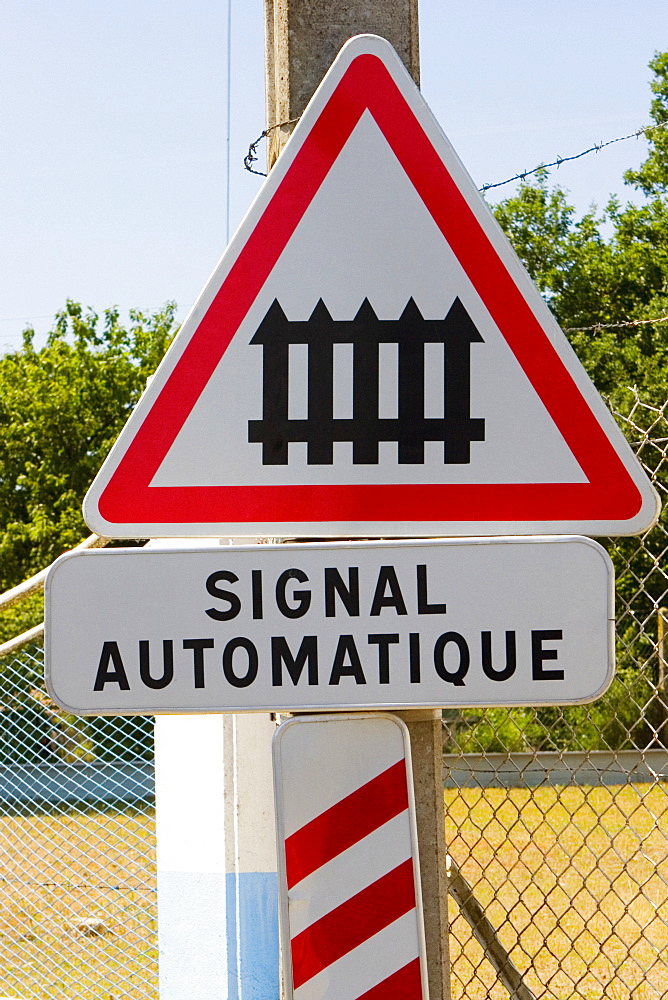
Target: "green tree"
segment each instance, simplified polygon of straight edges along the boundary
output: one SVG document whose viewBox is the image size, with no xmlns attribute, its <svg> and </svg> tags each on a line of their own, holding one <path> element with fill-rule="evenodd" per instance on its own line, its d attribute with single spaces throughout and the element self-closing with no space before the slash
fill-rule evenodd
<svg viewBox="0 0 668 1000">
<path fill-rule="evenodd" d="M 617 406 L 623 406 L 628 386 L 636 386 L 647 399 L 666 399 L 668 363 L 668 341 L 665 324 L 644 322 L 668 314 L 668 200 L 662 194 L 643 206 L 629 205 L 622 209 L 616 199 L 611 199 L 602 214 L 593 209 L 578 220 L 562 188 L 549 189 L 546 174 L 535 184 L 523 184 L 516 195 L 495 206 L 495 215 L 566 333 L 597 387 Z M 643 321 L 636 326 L 624 326 L 630 321 Z M 613 230 L 605 237 L 606 228 Z"/>
<path fill-rule="evenodd" d="M 633 422 L 642 430 L 652 428 L 652 438 L 659 441 L 668 439 L 668 424 L 659 411 L 668 399 L 668 323 L 653 321 L 668 316 L 668 126 L 668 56 L 660 53 L 649 64 L 654 74 L 651 113 L 655 126 L 648 132 L 649 154 L 639 170 L 626 172 L 625 181 L 645 196 L 641 203 L 622 205 L 616 197 L 578 217 L 563 187 L 550 187 L 548 171 L 541 171 L 534 182 L 521 184 L 516 194 L 492 207 L 497 219 L 566 333 L 595 385 L 622 417 L 633 411 Z M 652 685 L 656 608 L 668 602 L 663 565 L 668 516 L 664 506 L 660 529 L 650 533 L 640 546 L 636 539 L 615 539 L 606 543 L 616 567 L 618 606 L 634 608 L 618 631 L 617 676 L 607 694 L 591 707 L 472 711 L 448 719 L 452 743 L 465 750 L 576 749 L 646 747 L 658 731 L 664 744 L 668 738 L 666 712 Z M 650 468 L 658 466 L 658 486 L 665 496 L 668 491 L 668 469 L 660 461 L 659 447 L 648 445 L 640 456 Z M 629 422 L 622 421 L 622 428 L 629 434 Z M 637 409 L 638 398 L 649 407 Z"/>
<path fill-rule="evenodd" d="M 613 405 L 622 408 L 629 403 L 628 386 L 636 386 L 645 400 L 663 402 L 668 397 L 668 324 L 645 322 L 668 314 L 668 53 L 661 53 L 649 63 L 654 76 L 651 88 L 654 95 L 650 111 L 655 126 L 648 132 L 649 154 L 638 170 L 627 170 L 623 179 L 645 196 L 643 203 L 622 205 L 617 198 L 610 198 L 602 211 L 594 208 L 578 219 L 562 187 L 549 188 L 547 171 L 540 172 L 536 183 L 523 183 L 516 194 L 494 206 L 495 215 L 559 321 L 599 390 L 609 397 Z M 639 320 L 638 325 L 606 328 L 606 324 L 620 324 Z"/>
<path fill-rule="evenodd" d="M 61 552 L 79 542 L 88 533 L 81 515 L 82 498 L 175 333 L 173 303 L 150 316 L 133 310 L 128 325 L 120 324 L 118 309 L 107 310 L 103 318 L 71 301 L 59 315 L 44 347 L 35 351 L 33 331 L 26 330 L 22 349 L 0 357 L 0 587 L 6 589 L 49 564 Z"/>
<path fill-rule="evenodd" d="M 654 78 L 650 86 L 655 96 L 650 106 L 650 113 L 657 129 L 651 133 L 651 146 L 648 157 L 637 171 L 629 170 L 625 173 L 625 181 L 641 190 L 647 195 L 668 195 L 668 129 L 663 128 L 668 122 L 668 52 L 656 54 L 649 64 L 649 68 L 654 72 Z"/>
<path fill-rule="evenodd" d="M 22 349 L 0 357 L 0 586 L 5 590 L 39 570 L 88 534 L 80 512 L 83 496 L 172 339 L 175 329 L 173 303 L 150 316 L 134 310 L 125 326 L 120 323 L 118 309 L 107 310 L 102 318 L 70 301 L 58 316 L 44 348 L 35 351 L 33 331 L 26 330 Z M 112 759 L 146 757 L 152 754 L 152 719 L 137 717 L 84 720 L 54 712 L 41 688 L 41 655 L 30 646 L 0 661 L 0 760 L 32 763 L 52 757 Z M 37 593 L 6 610 L 0 618 L 0 641 L 7 640 L 43 620 L 43 594 Z"/>
</svg>

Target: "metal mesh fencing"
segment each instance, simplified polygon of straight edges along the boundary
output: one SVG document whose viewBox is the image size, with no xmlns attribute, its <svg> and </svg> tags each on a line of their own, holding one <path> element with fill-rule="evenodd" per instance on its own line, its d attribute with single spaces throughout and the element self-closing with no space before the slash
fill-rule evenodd
<svg viewBox="0 0 668 1000">
<path fill-rule="evenodd" d="M 474 918 L 451 898 L 452 999 L 537 1000 L 600 1000 L 656 1000 L 668 997 L 668 752 L 668 605 L 667 524 L 665 513 L 660 524 L 642 538 L 613 539 L 606 544 L 616 568 L 617 638 L 617 674 L 609 690 L 598 702 L 585 706 L 513 710 L 500 709 L 445 713 L 446 838 L 449 852 L 493 928 L 508 965 L 518 971 L 523 988 L 512 991 L 494 967 Z M 668 481 L 668 408 L 645 405 L 636 397 L 627 416 L 618 416 L 665 504 Z"/>
<path fill-rule="evenodd" d="M 21 998 L 149 998 L 157 997 L 157 958 L 152 718 L 79 719 L 56 710 L 46 695 L 42 682 L 43 652 L 40 646 L 30 644 L 14 655 L 0 660 L 0 995 Z"/>
<path fill-rule="evenodd" d="M 619 1000 L 668 998 L 668 620 L 667 521 L 644 536 L 607 542 L 617 573 L 617 675 L 607 694 L 593 705 L 564 708 L 470 710 L 444 713 L 446 837 L 453 877 L 451 943 L 453 1000 L 570 1000 L 574 997 Z M 0 660 L 0 997 L 157 998 L 157 947 L 151 718 L 81 719 L 61 713 L 50 703 L 42 683 L 42 648 L 32 643 Z M 627 416 L 619 416 L 664 500 L 668 478 L 668 407 L 651 407 L 636 399 Z"/>
</svg>

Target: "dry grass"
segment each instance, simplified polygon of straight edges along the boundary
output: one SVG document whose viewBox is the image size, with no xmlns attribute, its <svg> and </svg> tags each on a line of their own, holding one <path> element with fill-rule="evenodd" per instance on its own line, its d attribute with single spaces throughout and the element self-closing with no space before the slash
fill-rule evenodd
<svg viewBox="0 0 668 1000">
<path fill-rule="evenodd" d="M 668 796 L 664 785 L 602 788 L 465 789 L 446 792 L 448 849 L 461 868 L 534 995 L 545 1000 L 599 1000 L 653 1000 L 668 997 Z M 507 995 L 453 903 L 452 956 L 454 1000 L 507 1000 Z"/>
<path fill-rule="evenodd" d="M 467 789 L 446 791 L 448 846 L 535 996 L 544 1000 L 657 1000 L 668 997 L 668 790 L 658 785 L 615 788 Z M 93 812 L 82 814 L 0 817 L 0 994 L 25 1000 L 70 997 L 77 1000 L 154 1000 L 157 996 L 157 958 L 153 816 Z M 509 1000 L 453 902 L 452 915 L 453 1000 Z M 86 917 L 102 922 L 107 933 L 90 937 L 76 928 Z"/>
<path fill-rule="evenodd" d="M 0 816 L 0 995 L 22 998 L 75 998 L 79 1000 L 116 1000 L 122 998 L 157 997 L 157 967 L 154 817 L 146 814 L 93 813 L 74 815 Z M 86 934 L 77 928 L 88 917 L 102 924 L 102 934 Z"/>
</svg>

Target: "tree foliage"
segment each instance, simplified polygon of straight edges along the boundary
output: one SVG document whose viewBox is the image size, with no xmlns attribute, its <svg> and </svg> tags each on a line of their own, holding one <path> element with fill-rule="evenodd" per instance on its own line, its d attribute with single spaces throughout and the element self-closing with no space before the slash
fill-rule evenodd
<svg viewBox="0 0 668 1000">
<path fill-rule="evenodd" d="M 45 347 L 35 350 L 33 331 L 26 330 L 22 349 L 0 357 L 0 585 L 4 590 L 38 571 L 88 534 L 81 513 L 82 498 L 174 335 L 174 304 L 151 315 L 131 311 L 128 325 L 121 325 L 118 309 L 108 309 L 102 318 L 70 301 L 57 317 Z M 0 761 L 25 762 L 54 759 L 144 757 L 152 753 L 152 718 L 75 719 L 55 712 L 41 693 L 41 661 L 24 650 L 0 661 Z M 36 625 L 43 618 L 43 594 L 37 593 L 4 611 L 0 619 L 0 640 L 4 641 Z"/>
<path fill-rule="evenodd" d="M 62 551 L 78 543 L 88 533 L 81 515 L 82 498 L 175 333 L 173 303 L 150 316 L 134 310 L 126 327 L 120 323 L 118 309 L 108 309 L 102 318 L 71 301 L 58 316 L 45 346 L 35 351 L 33 331 L 26 330 L 22 349 L 0 357 L 0 585 L 4 590 L 49 564 Z"/>
<path fill-rule="evenodd" d="M 668 315 L 668 197 L 656 194 L 646 204 L 621 207 L 617 199 L 611 199 L 602 213 L 593 209 L 578 219 L 562 188 L 549 189 L 545 175 L 535 185 L 523 184 L 517 194 L 496 206 L 495 214 L 567 335 L 598 389 L 609 397 L 614 406 L 623 406 L 630 386 L 636 386 L 646 400 L 665 400 L 668 387 L 668 341 L 666 324 L 645 322 Z M 638 325 L 615 325 L 641 321 Z"/>
<path fill-rule="evenodd" d="M 650 87 L 655 96 L 650 107 L 650 113 L 657 129 L 653 131 L 650 151 L 646 160 L 637 171 L 629 170 L 625 173 L 625 181 L 648 195 L 668 195 L 668 129 L 662 127 L 668 123 L 668 52 L 657 53 L 648 65 L 655 75 Z"/>
<path fill-rule="evenodd" d="M 549 174 L 544 170 L 533 183 L 523 183 L 516 194 L 494 206 L 494 213 L 569 339 L 596 386 L 620 414 L 627 414 L 638 399 L 660 409 L 668 399 L 668 322 L 659 321 L 668 315 L 668 53 L 658 54 L 649 65 L 654 74 L 651 114 L 656 127 L 647 133 L 649 154 L 639 169 L 626 171 L 625 181 L 644 196 L 640 204 L 624 204 L 612 197 L 601 211 L 595 206 L 579 218 L 562 187 L 549 185 Z M 665 574 L 661 570 L 666 531 L 651 532 L 640 547 L 636 539 L 619 539 L 606 543 L 616 568 L 619 605 L 633 605 L 634 615 L 618 633 L 617 676 L 607 694 L 594 705 L 575 708 L 503 709 L 454 715 L 450 722 L 453 741 L 463 750 L 583 749 L 647 747 L 659 732 L 666 743 L 666 712 L 651 683 L 656 654 L 646 630 L 654 628 L 656 608 L 667 602 Z M 653 437 L 665 440 L 668 433 L 665 420 L 652 431 Z M 668 471 L 663 464 L 657 475 L 662 485 L 668 489 Z M 668 513 L 664 508 L 661 525 L 668 529 Z M 650 464 L 656 464 L 656 455 L 647 451 Z M 635 412 L 634 421 L 642 424 L 642 416 Z M 648 409 L 647 422 L 657 419 Z"/>
<path fill-rule="evenodd" d="M 87 534 L 81 514 L 82 497 L 175 333 L 173 304 L 149 316 L 135 311 L 124 326 L 115 308 L 100 316 L 68 301 L 43 348 L 36 351 L 32 331 L 25 331 L 23 349 L 0 357 L 0 585 L 4 590 L 45 566 Z M 640 168 L 625 173 L 625 181 L 640 195 L 640 203 L 623 204 L 616 197 L 578 217 L 563 188 L 551 185 L 547 169 L 492 209 L 598 388 L 621 414 L 629 411 L 637 392 L 643 401 L 661 407 L 668 398 L 668 324 L 656 320 L 668 315 L 668 53 L 657 54 L 650 64 L 653 73 L 651 115 L 656 127 L 647 134 L 649 153 Z M 646 637 L 632 629 L 623 635 L 617 680 L 604 699 L 591 708 L 496 711 L 466 716 L 451 714 L 459 745 L 466 749 L 571 748 L 575 733 L 582 747 L 644 745 L 651 720 L 647 674 L 637 668 L 649 656 Z M 652 568 L 663 538 L 654 533 L 640 550 L 634 540 L 617 540 L 610 548 L 618 570 L 618 590 L 623 600 L 635 599 L 639 579 L 645 581 L 640 618 L 644 621 L 664 598 L 665 577 Z M 33 598 L 2 616 L 1 639 L 39 621 L 39 598 Z M 110 740 L 116 740 L 116 727 L 110 723 Z"/>
<path fill-rule="evenodd" d="M 625 172 L 625 181 L 645 196 L 641 204 L 623 204 L 611 197 L 602 210 L 593 207 L 579 219 L 562 187 L 549 188 L 547 170 L 542 173 L 535 184 L 523 183 L 517 194 L 494 207 L 495 215 L 558 319 L 599 390 L 608 395 L 614 405 L 623 406 L 628 386 L 637 386 L 644 398 L 663 402 L 668 394 L 668 325 L 643 322 L 668 314 L 668 53 L 657 54 L 649 65 L 653 71 L 651 115 L 655 126 L 647 134 L 650 152 L 639 169 Z M 639 325 L 605 329 L 605 324 L 617 324 L 643 320 Z M 598 329 L 577 330 L 601 324 Z"/>
</svg>

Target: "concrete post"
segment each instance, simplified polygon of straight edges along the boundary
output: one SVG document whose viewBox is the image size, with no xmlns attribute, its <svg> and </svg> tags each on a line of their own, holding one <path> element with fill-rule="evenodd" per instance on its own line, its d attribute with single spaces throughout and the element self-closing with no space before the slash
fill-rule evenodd
<svg viewBox="0 0 668 1000">
<path fill-rule="evenodd" d="M 346 40 L 356 34 L 372 32 L 388 39 L 395 48 L 415 81 L 419 84 L 418 0 L 265 0 L 267 126 L 290 121 L 299 117 L 332 61 Z M 446 852 L 444 837 L 444 806 L 442 776 L 441 712 L 428 710 L 396 713 L 407 723 L 411 739 L 428 967 L 430 1000 L 449 1000 L 451 995 L 448 938 Z M 268 169 L 275 161 L 294 126 L 286 125 L 271 131 L 268 153 Z"/>
<path fill-rule="evenodd" d="M 394 47 L 418 85 L 419 83 L 418 0 L 265 0 L 266 60 L 266 104 L 267 126 L 294 120 L 300 116 L 317 86 L 345 41 L 356 34 L 371 32 L 386 38 Z M 268 148 L 268 169 L 273 165 L 294 126 L 284 126 L 271 132 Z"/>
<path fill-rule="evenodd" d="M 412 710 L 395 713 L 407 724 L 410 736 L 424 916 L 430 1000 L 450 1000 L 451 992 L 448 929 L 448 887 L 446 863 L 446 847 L 444 834 L 443 757 L 441 710 Z"/>
</svg>

